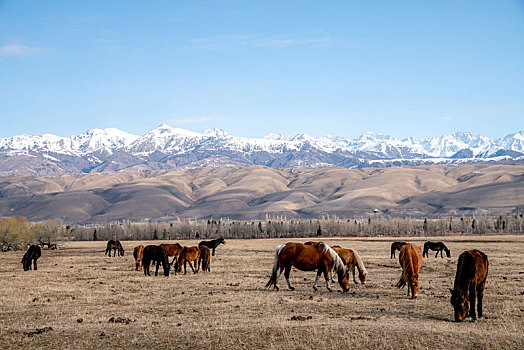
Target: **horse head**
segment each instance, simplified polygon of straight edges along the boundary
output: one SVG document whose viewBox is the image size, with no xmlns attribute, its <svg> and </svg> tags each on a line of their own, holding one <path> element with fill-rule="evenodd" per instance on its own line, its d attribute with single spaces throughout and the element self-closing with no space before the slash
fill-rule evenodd
<svg viewBox="0 0 524 350">
<path fill-rule="evenodd" d="M 219 244 L 226 244 L 225 240 L 222 238 L 220 238 L 220 240 Z"/>
<path fill-rule="evenodd" d="M 450 288 L 451 296 L 451 303 L 454 308 L 455 322 L 462 322 L 468 313 L 469 309 L 469 302 L 467 297 L 465 293 L 461 293 Z"/>
<path fill-rule="evenodd" d="M 450 258 L 450 250 L 446 248 L 445 250 L 447 258 Z"/>
<path fill-rule="evenodd" d="M 349 291 L 349 270 L 347 270 L 342 274 L 338 273 L 338 281 L 343 290 L 344 294 L 345 293 Z"/>
<path fill-rule="evenodd" d="M 363 285 L 364 284 L 365 284 L 367 279 L 367 275 L 364 271 L 360 271 L 359 269 L 359 279 Z"/>
<path fill-rule="evenodd" d="M 415 299 L 420 289 L 419 282 L 418 277 L 419 279 L 419 275 L 417 274 L 411 278 L 412 290 L 412 298 Z"/>
</svg>

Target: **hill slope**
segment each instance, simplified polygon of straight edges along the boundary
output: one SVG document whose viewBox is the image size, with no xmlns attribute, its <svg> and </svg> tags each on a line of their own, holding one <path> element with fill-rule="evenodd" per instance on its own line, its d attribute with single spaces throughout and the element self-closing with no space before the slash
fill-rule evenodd
<svg viewBox="0 0 524 350">
<path fill-rule="evenodd" d="M 178 218 L 207 218 L 262 219 L 267 215 L 285 215 L 289 218 L 316 218 L 330 213 L 343 217 L 367 216 L 376 207 L 382 215 L 405 216 L 458 215 L 463 213 L 492 214 L 496 215 L 513 212 L 518 205 L 524 205 L 524 166 L 476 164 L 456 166 L 436 165 L 432 166 L 352 169 L 340 168 L 300 169 L 277 169 L 259 166 L 187 169 L 178 171 L 152 171 L 63 175 L 52 177 L 20 176 L 0 177 L 0 216 L 26 216 L 31 220 L 59 219 L 65 222 L 88 223 L 128 219 L 172 220 Z"/>
</svg>

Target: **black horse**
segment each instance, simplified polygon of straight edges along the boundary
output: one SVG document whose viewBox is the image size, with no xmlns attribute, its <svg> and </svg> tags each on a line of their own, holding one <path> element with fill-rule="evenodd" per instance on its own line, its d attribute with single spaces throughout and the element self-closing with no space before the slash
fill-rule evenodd
<svg viewBox="0 0 524 350">
<path fill-rule="evenodd" d="M 143 253 L 142 266 L 143 264 L 144 274 L 146 276 L 150 276 L 150 266 L 152 261 L 156 261 L 156 267 L 155 276 L 158 276 L 158 271 L 161 262 L 163 267 L 164 272 L 164 276 L 169 276 L 169 272 L 171 265 L 167 254 L 164 248 L 160 246 L 154 245 L 149 245 L 144 248 Z"/>
<path fill-rule="evenodd" d="M 400 250 L 403 246 L 407 244 L 407 242 L 396 241 L 391 244 L 391 252 L 390 257 L 391 259 L 395 258 L 395 253 L 398 249 L 399 252 Z"/>
<path fill-rule="evenodd" d="M 31 270 L 31 261 L 33 261 L 34 270 L 37 270 L 37 260 L 41 255 L 41 249 L 39 246 L 35 245 L 31 245 L 27 251 L 24 255 L 22 261 L 24 271 Z"/>
<path fill-rule="evenodd" d="M 111 256 L 110 254 L 112 248 L 114 252 L 113 257 L 116 256 L 117 250 L 119 256 L 124 256 L 124 250 L 122 244 L 117 240 L 109 240 L 107 243 L 105 254 L 105 255 L 109 254 L 109 258 Z"/>
<path fill-rule="evenodd" d="M 220 244 L 224 244 L 226 243 L 223 237 L 218 239 L 207 241 L 201 241 L 198 245 L 200 249 L 201 246 L 205 246 L 211 249 L 212 249 L 212 256 L 216 255 L 215 254 L 215 250 Z"/>
<path fill-rule="evenodd" d="M 448 258 L 450 258 L 450 250 L 441 242 L 434 242 L 428 241 L 424 243 L 423 257 L 429 257 L 429 250 L 437 251 L 435 258 L 437 258 L 439 251 L 442 259 L 443 258 L 442 251 L 445 251 Z"/>
</svg>

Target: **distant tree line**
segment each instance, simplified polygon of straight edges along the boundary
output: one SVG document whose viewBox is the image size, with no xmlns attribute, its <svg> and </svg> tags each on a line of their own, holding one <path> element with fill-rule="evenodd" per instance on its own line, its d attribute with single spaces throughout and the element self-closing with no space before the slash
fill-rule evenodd
<svg viewBox="0 0 524 350">
<path fill-rule="evenodd" d="M 93 226 L 76 226 L 63 231 L 69 233 L 69 237 L 75 240 L 107 240 L 111 239 L 128 240 L 146 240 L 165 239 L 169 240 L 192 239 L 212 239 L 220 237 L 245 239 L 268 238 L 325 237 L 342 236 L 418 236 L 470 234 L 507 233 L 524 233 L 524 219 L 522 215 L 491 217 L 462 217 L 420 218 L 414 219 L 406 217 L 402 218 L 374 217 L 355 219 L 343 219 L 329 216 L 316 219 L 295 219 L 289 220 L 283 217 L 269 217 L 262 221 L 245 221 L 225 219 L 215 220 L 178 220 L 171 222 L 158 222 L 136 223 L 128 221 L 110 223 L 105 225 Z"/>
<path fill-rule="evenodd" d="M 212 239 L 219 237 L 245 239 L 268 238 L 280 238 L 352 236 L 428 236 L 437 235 L 441 236 L 462 234 L 473 235 L 501 233 L 524 233 L 524 219 L 522 214 L 510 216 L 484 217 L 407 218 L 371 217 L 355 219 L 343 219 L 333 216 L 328 216 L 317 219 L 288 219 L 284 217 L 269 217 L 261 221 L 245 221 L 225 219 L 215 220 L 178 220 L 171 222 L 142 222 L 138 223 L 129 221 L 115 222 L 104 225 L 64 225 L 54 221 L 31 223 L 24 217 L 14 217 L 0 218 L 0 247 L 2 251 L 24 249 L 31 244 L 38 244 L 51 248 L 56 246 L 56 240 L 107 240 L 111 239 L 128 240 L 155 240 Z"/>
</svg>

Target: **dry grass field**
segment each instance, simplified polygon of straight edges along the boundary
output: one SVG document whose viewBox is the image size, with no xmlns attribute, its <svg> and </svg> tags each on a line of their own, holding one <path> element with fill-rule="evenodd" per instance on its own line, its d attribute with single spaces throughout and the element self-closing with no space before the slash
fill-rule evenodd
<svg viewBox="0 0 524 350">
<path fill-rule="evenodd" d="M 356 249 L 364 259 L 369 275 L 367 285 L 352 285 L 350 293 L 342 294 L 337 282 L 332 293 L 327 292 L 323 279 L 318 292 L 312 290 L 315 273 L 292 270 L 291 279 L 297 290 L 288 291 L 282 275 L 280 292 L 263 288 L 271 272 L 275 246 L 288 240 L 230 240 L 218 248 L 209 273 L 148 277 L 134 270 L 132 250 L 135 245 L 150 242 L 123 242 L 127 256 L 111 258 L 104 256 L 105 242 L 68 242 L 58 251 L 44 250 L 37 271 L 23 271 L 20 262 L 23 252 L 0 253 L 0 337 L 3 348 L 166 348 L 305 349 L 431 348 L 524 349 L 524 236 L 443 237 L 452 254 L 451 260 L 431 257 L 424 260 L 420 275 L 422 289 L 417 300 L 406 298 L 406 289 L 400 290 L 394 287 L 401 273 L 398 260 L 389 258 L 389 248 L 392 238 L 324 239 L 327 244 L 338 244 Z M 475 322 L 455 323 L 449 299 L 459 253 L 472 248 L 483 250 L 489 257 L 489 272 L 484 301 L 485 317 Z M 411 242 L 423 246 L 424 238 L 407 238 Z M 182 245 L 194 245 L 196 241 L 182 241 Z"/>
</svg>

